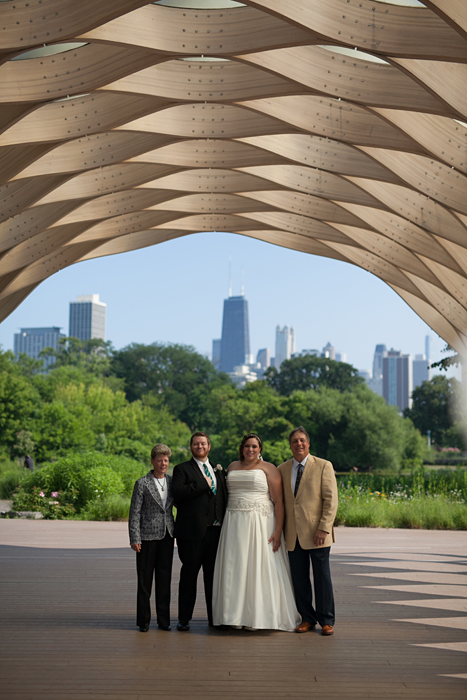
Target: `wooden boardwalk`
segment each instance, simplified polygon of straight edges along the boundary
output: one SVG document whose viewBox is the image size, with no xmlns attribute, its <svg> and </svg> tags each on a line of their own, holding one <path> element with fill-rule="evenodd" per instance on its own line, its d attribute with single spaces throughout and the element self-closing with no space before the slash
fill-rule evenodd
<svg viewBox="0 0 467 700">
<path fill-rule="evenodd" d="M 142 635 L 135 626 L 136 580 L 134 554 L 127 545 L 127 528 L 125 523 L 108 523 L 1 520 L 0 525 L 1 664 L 0 697 L 4 700 L 122 700 L 215 698 L 247 700 L 273 698 L 343 700 L 380 699 L 466 700 L 467 692 L 467 533 L 339 528 L 331 557 L 337 609 L 336 634 L 326 639 L 316 632 L 301 635 L 277 632 L 218 631 L 207 628 L 203 601 L 200 595 L 190 633 L 162 632 L 154 628 Z M 179 565 L 177 558 L 174 572 L 172 617 L 175 624 Z"/>
</svg>

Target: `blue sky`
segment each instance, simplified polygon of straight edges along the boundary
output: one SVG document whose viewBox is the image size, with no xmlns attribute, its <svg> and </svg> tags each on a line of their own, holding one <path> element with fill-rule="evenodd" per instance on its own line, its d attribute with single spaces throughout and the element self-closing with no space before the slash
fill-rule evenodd
<svg viewBox="0 0 467 700">
<path fill-rule="evenodd" d="M 251 351 L 255 356 L 259 348 L 269 347 L 273 356 L 276 324 L 295 327 L 298 352 L 304 348 L 322 348 L 329 340 L 339 352 L 347 353 L 347 361 L 360 369 L 371 369 L 375 344 L 382 343 L 406 353 L 423 353 L 426 334 L 432 335 L 433 360 L 441 359 L 445 343 L 381 280 L 355 266 L 282 248 L 243 236 L 225 233 L 200 233 L 137 251 L 78 264 L 59 272 L 41 284 L 0 327 L 0 343 L 5 350 L 13 348 L 13 334 L 23 327 L 58 325 L 68 334 L 69 303 L 80 294 L 100 293 L 100 300 L 107 303 L 107 337 L 118 349 L 132 342 L 149 343 L 156 341 L 193 345 L 199 352 L 210 355 L 212 339 L 220 337 L 223 302 L 228 293 L 229 257 L 232 261 L 232 292 L 239 295 L 243 270 L 245 293 L 249 306 Z"/>
</svg>

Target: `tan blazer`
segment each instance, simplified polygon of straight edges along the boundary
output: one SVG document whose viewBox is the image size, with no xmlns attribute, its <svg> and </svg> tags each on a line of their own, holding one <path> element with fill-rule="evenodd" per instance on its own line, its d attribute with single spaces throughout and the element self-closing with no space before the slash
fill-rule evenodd
<svg viewBox="0 0 467 700">
<path fill-rule="evenodd" d="M 303 473 L 296 498 L 294 497 L 292 489 L 292 459 L 282 464 L 278 468 L 282 475 L 285 511 L 285 526 L 284 530 L 287 550 L 292 552 L 295 548 L 297 537 L 300 545 L 303 549 L 313 549 L 318 547 L 312 542 L 318 528 L 329 533 L 322 547 L 328 547 L 335 541 L 333 525 L 338 507 L 338 496 L 337 485 L 334 470 L 331 462 L 309 455 Z"/>
</svg>

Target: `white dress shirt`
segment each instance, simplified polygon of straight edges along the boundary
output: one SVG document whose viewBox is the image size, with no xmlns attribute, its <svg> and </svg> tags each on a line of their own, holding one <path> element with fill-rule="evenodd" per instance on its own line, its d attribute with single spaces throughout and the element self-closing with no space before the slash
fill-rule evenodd
<svg viewBox="0 0 467 700">
<path fill-rule="evenodd" d="M 305 466 L 309 455 L 307 454 L 305 458 L 300 462 L 298 462 L 294 457 L 293 459 L 292 470 L 291 474 L 292 484 L 292 492 L 294 492 L 298 471 L 298 467 L 300 463 L 304 468 Z"/>
<path fill-rule="evenodd" d="M 212 479 L 215 486 L 217 489 L 217 482 L 214 470 L 210 463 L 208 458 L 207 457 L 205 462 L 203 462 L 194 457 L 195 460 L 204 478 L 206 478 L 206 473 L 203 465 L 206 464 L 207 466 Z"/>
</svg>

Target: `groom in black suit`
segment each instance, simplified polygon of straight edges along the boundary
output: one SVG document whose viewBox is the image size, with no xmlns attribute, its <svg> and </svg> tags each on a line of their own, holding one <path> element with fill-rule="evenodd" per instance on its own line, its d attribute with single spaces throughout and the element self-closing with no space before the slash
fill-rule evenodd
<svg viewBox="0 0 467 700">
<path fill-rule="evenodd" d="M 177 511 L 175 528 L 179 557 L 182 563 L 179 587 L 179 621 L 177 627 L 178 631 L 187 631 L 192 617 L 196 599 L 198 572 L 203 568 L 204 587 L 209 625 L 213 627 L 212 606 L 212 597 L 214 568 L 221 527 L 227 503 L 227 493 L 225 473 L 221 466 L 210 462 L 208 457 L 211 446 L 210 439 L 205 433 L 195 432 L 190 439 L 191 459 L 174 467 L 172 483 L 172 491 Z"/>
</svg>

